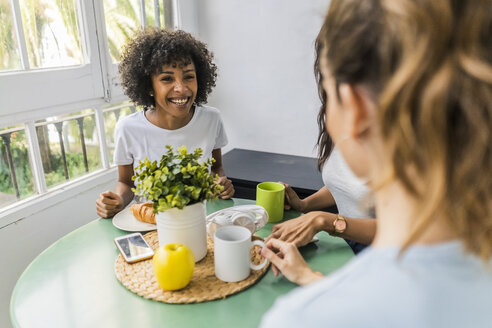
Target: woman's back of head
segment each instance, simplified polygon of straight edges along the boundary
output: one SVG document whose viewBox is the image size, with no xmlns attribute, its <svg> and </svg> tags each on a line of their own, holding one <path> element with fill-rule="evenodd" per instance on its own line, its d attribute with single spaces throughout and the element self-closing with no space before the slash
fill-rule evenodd
<svg viewBox="0 0 492 328">
<path fill-rule="evenodd" d="M 406 246 L 419 236 L 437 212 L 443 214 L 451 227 L 469 250 L 485 259 L 492 258 L 492 19 L 492 2 L 488 0 L 465 1 L 455 0 L 333 0 L 324 25 L 317 40 L 321 46 L 331 72 L 337 83 L 362 84 L 371 92 L 378 107 L 378 121 L 386 152 L 387 175 L 379 181 L 380 185 L 393 178 L 398 179 L 419 204 L 419 217 L 415 220 Z"/>
</svg>

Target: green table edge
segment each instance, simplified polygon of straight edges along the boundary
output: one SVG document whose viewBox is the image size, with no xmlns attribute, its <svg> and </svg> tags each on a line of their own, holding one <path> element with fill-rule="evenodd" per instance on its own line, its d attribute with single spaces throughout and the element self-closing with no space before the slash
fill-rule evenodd
<svg viewBox="0 0 492 328">
<path fill-rule="evenodd" d="M 101 221 L 106 221 L 111 219 L 98 218 L 78 228 L 62 237 L 53 243 L 43 251 L 30 263 L 19 277 L 13 290 L 10 301 L 10 317 L 13 327 L 21 327 L 14 313 L 14 303 L 19 291 L 19 283 L 29 272 L 32 268 L 36 266 L 37 262 L 42 260 L 44 255 L 56 246 L 60 242 L 81 231 L 78 231 L 90 225 L 95 224 Z M 229 200 L 216 200 L 207 202 L 207 214 L 211 213 L 224 208 L 240 205 L 250 205 L 255 203 L 253 200 L 239 199 L 234 198 Z M 325 233 L 321 237 L 318 233 L 321 239 L 329 239 L 340 247 L 337 248 L 343 248 L 349 252 L 352 255 L 347 257 L 346 263 L 353 255 L 353 254 L 348 245 L 342 239 L 333 237 Z M 272 226 L 281 222 L 275 223 L 268 223 L 260 230 L 256 234 L 263 238 L 269 235 Z M 285 211 L 283 221 L 295 218 L 302 214 L 296 211 Z M 121 235 L 128 234 L 128 232 L 120 230 L 113 226 L 116 231 Z M 308 264 L 312 265 L 311 261 L 307 260 Z M 302 255 L 305 256 L 305 250 Z M 318 268 L 312 266 L 315 270 Z M 154 302 L 150 300 L 145 301 Z"/>
</svg>

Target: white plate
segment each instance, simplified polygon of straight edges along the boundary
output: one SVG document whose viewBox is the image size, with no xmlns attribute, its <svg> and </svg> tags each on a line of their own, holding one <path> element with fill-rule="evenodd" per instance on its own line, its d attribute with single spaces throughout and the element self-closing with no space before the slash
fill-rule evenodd
<svg viewBox="0 0 492 328">
<path fill-rule="evenodd" d="M 157 225 L 153 224 L 142 222 L 135 219 L 130 209 L 130 205 L 115 215 L 112 220 L 114 226 L 121 230 L 132 232 L 139 232 L 157 230 Z"/>
</svg>

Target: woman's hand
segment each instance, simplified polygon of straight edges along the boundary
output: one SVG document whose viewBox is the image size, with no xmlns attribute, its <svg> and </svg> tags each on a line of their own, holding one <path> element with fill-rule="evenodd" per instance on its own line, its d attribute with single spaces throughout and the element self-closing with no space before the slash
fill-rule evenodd
<svg viewBox="0 0 492 328">
<path fill-rule="evenodd" d="M 228 199 L 232 197 L 234 195 L 235 191 L 231 180 L 224 176 L 220 176 L 216 181 L 217 184 L 224 186 L 224 189 L 219 196 L 222 199 Z"/>
<path fill-rule="evenodd" d="M 112 217 L 123 209 L 123 205 L 124 203 L 123 198 L 119 195 L 111 191 L 107 191 L 100 194 L 98 199 L 96 201 L 96 211 L 99 216 L 103 218 L 107 218 Z"/>
<path fill-rule="evenodd" d="M 330 218 L 330 213 L 318 211 L 314 212 L 310 212 L 295 219 L 289 220 L 280 224 L 273 226 L 271 235 L 266 238 L 266 242 L 273 238 L 294 244 L 297 248 L 308 244 L 317 233 L 323 230 Z"/>
<path fill-rule="evenodd" d="M 274 270 L 274 274 L 277 276 L 279 271 L 289 280 L 300 285 L 305 285 L 321 279 L 323 277 L 321 273 L 312 271 L 307 264 L 298 250 L 295 244 L 285 242 L 275 239 L 271 239 L 265 243 L 266 247 L 261 250 L 261 255 L 263 256 L 272 262 Z"/>
<path fill-rule="evenodd" d="M 214 176 L 218 175 L 219 176 L 215 182 L 220 185 L 224 186 L 224 189 L 219 196 L 222 199 L 228 199 L 233 196 L 235 191 L 231 180 L 227 179 L 224 170 L 222 166 L 222 160 L 221 149 L 219 148 L 212 151 L 212 155 L 214 162 L 211 168 L 211 172 Z"/>
<path fill-rule="evenodd" d="M 287 210 L 293 209 L 297 211 L 304 212 L 305 206 L 305 201 L 301 200 L 297 194 L 292 188 L 290 185 L 282 182 L 278 182 L 284 185 L 285 189 L 285 196 L 284 209 Z"/>
</svg>

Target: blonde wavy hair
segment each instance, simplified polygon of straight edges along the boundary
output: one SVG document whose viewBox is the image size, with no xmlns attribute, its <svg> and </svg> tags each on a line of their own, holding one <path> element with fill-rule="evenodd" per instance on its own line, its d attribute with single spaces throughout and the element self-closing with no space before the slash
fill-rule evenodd
<svg viewBox="0 0 492 328">
<path fill-rule="evenodd" d="M 488 0 L 333 0 L 318 39 L 322 44 L 330 70 L 338 83 L 363 84 L 371 91 L 378 106 L 378 118 L 389 161 L 387 175 L 381 183 L 393 179 L 399 180 L 420 206 L 404 248 L 405 249 L 419 237 L 437 213 L 441 213 L 463 242 L 467 250 L 488 261 L 492 256 L 492 1 Z"/>
</svg>

